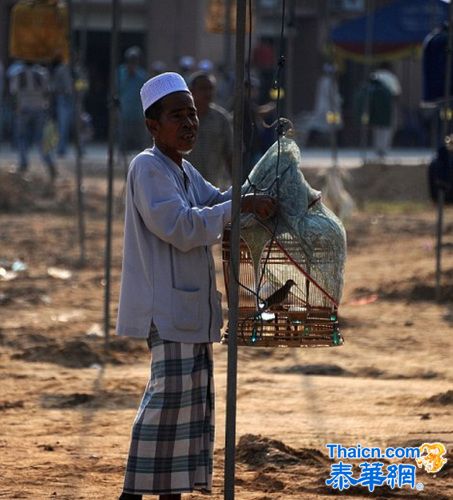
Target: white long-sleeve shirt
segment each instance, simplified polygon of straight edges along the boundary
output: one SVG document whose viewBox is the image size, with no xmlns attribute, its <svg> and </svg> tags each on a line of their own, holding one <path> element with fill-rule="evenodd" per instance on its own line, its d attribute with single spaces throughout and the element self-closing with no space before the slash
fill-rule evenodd
<svg viewBox="0 0 453 500">
<path fill-rule="evenodd" d="M 131 161 L 127 182 L 123 261 L 117 328 L 118 335 L 141 337 L 147 337 L 153 320 L 162 339 L 190 343 L 219 341 L 222 316 L 220 295 L 216 288 L 215 269 L 210 246 L 221 241 L 224 226 L 231 220 L 231 189 L 223 193 L 206 181 L 190 163 L 183 159 L 182 169 L 156 147 L 143 151 Z"/>
</svg>

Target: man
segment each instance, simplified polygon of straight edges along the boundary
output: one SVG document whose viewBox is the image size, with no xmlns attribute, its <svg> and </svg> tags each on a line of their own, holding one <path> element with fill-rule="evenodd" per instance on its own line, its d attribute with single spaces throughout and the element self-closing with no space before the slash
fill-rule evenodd
<svg viewBox="0 0 453 500">
<path fill-rule="evenodd" d="M 373 148 L 380 159 L 384 159 L 388 153 L 391 146 L 392 136 L 393 110 L 392 103 L 392 95 L 390 91 L 377 77 L 375 73 L 371 73 L 368 80 L 364 86 L 359 90 L 357 102 L 362 123 L 367 123 L 371 127 L 372 133 Z"/>
<path fill-rule="evenodd" d="M 125 59 L 125 63 L 120 65 L 118 75 L 118 92 L 120 107 L 119 117 L 120 125 L 120 146 L 122 154 L 126 157 L 127 153 L 131 151 L 139 151 L 145 147 L 146 141 L 140 98 L 140 89 L 148 78 L 148 73 L 140 66 L 141 48 L 134 46 L 127 49 L 124 55 Z"/>
<path fill-rule="evenodd" d="M 197 113 L 192 96 L 182 76 L 176 73 L 164 73 L 147 81 L 140 91 L 147 129 L 154 138 L 154 147 L 145 150 L 132 160 L 127 179 L 123 265 L 117 331 L 121 335 L 146 338 L 152 354 L 151 375 L 133 426 L 131 443 L 121 500 L 141 499 L 143 494 L 156 494 L 163 500 L 178 500 L 184 492 L 211 490 L 214 425 L 214 407 L 212 342 L 219 341 L 222 321 L 221 300 L 216 288 L 214 264 L 210 246 L 220 241 L 224 226 L 231 221 L 231 191 L 221 192 L 203 179 L 199 172 L 182 157 L 194 147 L 198 128 Z M 248 196 L 243 198 L 241 209 L 264 219 L 274 214 L 276 209 L 275 200 L 268 196 Z"/>
<path fill-rule="evenodd" d="M 304 146 L 308 143 L 312 132 L 319 133 L 324 143 L 328 143 L 327 139 L 331 140 L 331 134 L 337 132 L 342 126 L 342 113 L 341 115 L 342 100 L 337 83 L 336 70 L 334 65 L 327 63 L 323 67 L 323 72 L 317 83 L 314 109 L 312 113 L 302 113 L 298 124 L 300 131 L 299 137 L 301 145 Z"/>
<path fill-rule="evenodd" d="M 186 81 L 187 81 L 190 75 L 194 70 L 196 62 L 194 57 L 189 55 L 185 55 L 180 58 L 178 62 L 179 71 Z"/>
<path fill-rule="evenodd" d="M 54 100 L 54 109 L 58 127 L 58 137 L 57 152 L 58 156 L 62 157 L 66 156 L 73 114 L 74 101 L 73 100 L 73 81 L 69 65 L 64 62 L 62 53 L 57 53 L 53 60 L 51 65 L 52 85 L 51 84 Z"/>
<path fill-rule="evenodd" d="M 56 167 L 51 153 L 44 148 L 43 133 L 48 116 L 50 101 L 50 84 L 48 71 L 42 66 L 27 62 L 11 72 L 9 91 L 14 101 L 15 119 L 15 133 L 19 156 L 19 172 L 24 174 L 28 167 L 28 151 L 32 142 L 36 143 L 43 161 L 47 166 L 51 183 L 55 180 L 57 173 Z"/>
<path fill-rule="evenodd" d="M 268 37 L 262 37 L 254 48 L 252 58 L 252 64 L 259 74 L 260 84 L 260 93 L 258 101 L 258 104 L 262 104 L 268 102 L 269 96 L 269 91 L 272 89 L 276 66 L 277 60 L 273 39 Z"/>
<path fill-rule="evenodd" d="M 224 108 L 212 102 L 215 94 L 216 80 L 214 75 L 205 71 L 200 71 L 191 75 L 189 79 L 189 87 L 193 96 L 199 119 L 199 129 L 197 142 L 192 151 L 188 156 L 188 160 L 197 168 L 204 178 L 214 185 L 224 187 L 231 184 L 232 154 L 232 129 L 230 116 Z"/>
<path fill-rule="evenodd" d="M 380 64 L 375 72 L 377 78 L 390 92 L 391 96 L 392 118 L 389 135 L 388 144 L 389 149 L 392 145 L 393 137 L 397 129 L 398 123 L 399 107 L 399 103 L 402 91 L 401 85 L 398 78 L 393 71 L 390 63 L 385 61 Z"/>
</svg>

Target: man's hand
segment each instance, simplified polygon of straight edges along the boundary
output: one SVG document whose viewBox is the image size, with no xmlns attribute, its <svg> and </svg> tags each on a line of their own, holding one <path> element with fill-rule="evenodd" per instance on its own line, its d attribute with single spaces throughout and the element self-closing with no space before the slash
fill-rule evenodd
<svg viewBox="0 0 453 500">
<path fill-rule="evenodd" d="M 262 220 L 268 219 L 275 215 L 278 205 L 277 199 L 269 195 L 261 194 L 260 193 L 256 194 L 251 193 L 246 195 L 241 198 L 241 212 L 246 213 L 252 213 L 258 218 Z"/>
</svg>

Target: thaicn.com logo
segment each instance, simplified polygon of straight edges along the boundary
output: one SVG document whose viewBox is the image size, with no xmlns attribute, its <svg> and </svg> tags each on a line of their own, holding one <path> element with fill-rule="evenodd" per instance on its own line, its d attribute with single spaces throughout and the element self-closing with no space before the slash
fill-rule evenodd
<svg viewBox="0 0 453 500">
<path fill-rule="evenodd" d="M 366 447 L 359 444 L 351 447 L 346 447 L 336 443 L 327 444 L 329 459 L 338 461 L 331 464 L 330 477 L 324 482 L 334 490 L 342 491 L 348 489 L 352 486 L 362 486 L 373 492 L 376 487 L 385 486 L 393 489 L 407 487 L 420 491 L 424 489 L 424 484 L 417 481 L 416 475 L 417 467 L 433 474 L 440 471 L 447 461 L 445 446 L 441 443 L 424 443 L 418 447 L 388 447 L 384 449 L 377 447 Z M 355 465 L 347 462 L 351 460 L 361 460 L 357 467 Z M 378 460 L 393 460 L 389 465 Z"/>
</svg>

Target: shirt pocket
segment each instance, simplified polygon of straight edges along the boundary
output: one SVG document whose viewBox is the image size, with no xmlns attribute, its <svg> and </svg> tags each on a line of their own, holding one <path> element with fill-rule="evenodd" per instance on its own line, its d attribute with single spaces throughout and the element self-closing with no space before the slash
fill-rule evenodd
<svg viewBox="0 0 453 500">
<path fill-rule="evenodd" d="M 200 312 L 201 300 L 201 295 L 200 290 L 196 290 L 190 291 L 172 288 L 172 294 L 171 301 L 173 326 L 179 330 L 198 330 L 201 326 L 201 317 Z"/>
</svg>

